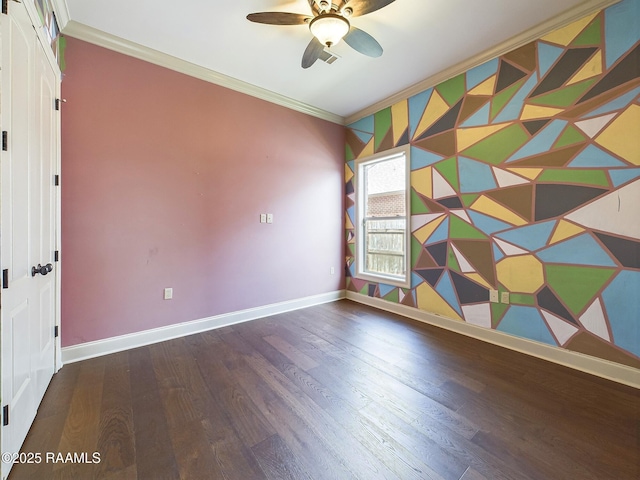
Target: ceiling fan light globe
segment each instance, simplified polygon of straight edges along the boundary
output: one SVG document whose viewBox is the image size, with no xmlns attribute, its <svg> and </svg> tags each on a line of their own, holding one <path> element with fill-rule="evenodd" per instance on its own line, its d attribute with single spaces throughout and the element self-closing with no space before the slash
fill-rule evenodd
<svg viewBox="0 0 640 480">
<path fill-rule="evenodd" d="M 310 22 L 309 27 L 311 32 L 318 40 L 322 45 L 332 46 L 337 44 L 349 31 L 350 25 L 347 19 L 339 15 L 331 13 L 325 13 L 316 17 Z"/>
</svg>

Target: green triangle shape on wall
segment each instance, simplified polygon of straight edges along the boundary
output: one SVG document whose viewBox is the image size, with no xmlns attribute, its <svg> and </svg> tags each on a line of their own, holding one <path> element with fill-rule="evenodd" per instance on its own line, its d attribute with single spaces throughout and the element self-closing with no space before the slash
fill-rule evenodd
<svg viewBox="0 0 640 480">
<path fill-rule="evenodd" d="M 522 79 L 493 97 L 491 104 L 490 117 L 491 120 L 494 120 L 495 118 L 509 101 L 514 96 L 524 83 L 526 79 Z"/>
<path fill-rule="evenodd" d="M 365 284 L 359 292 L 359 293 L 363 295 L 367 295 L 368 296 L 369 289 L 369 285 L 370 284 L 366 283 Z"/>
<path fill-rule="evenodd" d="M 585 136 L 576 128 L 572 125 L 569 125 L 563 133 L 555 144 L 554 148 L 559 148 L 581 142 L 585 140 Z"/>
<path fill-rule="evenodd" d="M 478 199 L 480 195 L 478 194 L 463 194 L 459 196 L 462 202 L 465 207 L 469 207 Z"/>
<path fill-rule="evenodd" d="M 412 265 L 412 269 L 415 268 L 415 264 L 420 256 L 422 252 L 422 244 L 413 236 L 411 236 L 411 258 L 409 263 Z"/>
<path fill-rule="evenodd" d="M 486 235 L 478 230 L 473 226 L 461 219 L 455 215 L 450 215 L 450 238 L 467 239 L 487 239 Z"/>
<path fill-rule="evenodd" d="M 436 87 L 436 89 L 447 103 L 452 107 L 465 93 L 465 75 L 464 73 L 443 82 Z"/>
<path fill-rule="evenodd" d="M 392 121 L 392 117 L 391 106 L 378 112 L 374 116 L 374 147 L 377 152 L 380 145 L 386 136 L 391 126 Z"/>
<path fill-rule="evenodd" d="M 461 269 L 454 252 L 450 245 L 449 244 L 448 251 L 448 257 L 447 266 L 452 270 L 460 273 Z"/>
<path fill-rule="evenodd" d="M 591 170 L 573 169 L 569 170 L 561 169 L 547 169 L 538 177 L 537 181 L 542 182 L 551 182 L 575 184 L 582 184 L 603 187 L 609 187 L 609 181 L 604 170 Z"/>
<path fill-rule="evenodd" d="M 562 88 L 562 89 L 528 100 L 529 103 L 539 105 L 554 107 L 567 107 L 573 104 L 587 90 L 597 81 L 597 78 L 592 78 L 576 84 Z"/>
<path fill-rule="evenodd" d="M 479 142 L 462 152 L 462 155 L 492 164 L 496 165 L 502 163 L 529 140 L 529 135 L 520 124 L 515 124 L 503 129 Z"/>
<path fill-rule="evenodd" d="M 66 38 L 63 34 L 58 37 L 58 62 L 61 72 L 65 72 L 66 68 L 66 56 L 65 54 L 67 45 Z"/>
<path fill-rule="evenodd" d="M 395 289 L 394 289 L 388 294 L 384 297 L 383 298 L 388 301 L 395 303 L 399 303 L 399 293 L 397 288 Z"/>
<path fill-rule="evenodd" d="M 492 328 L 495 329 L 500 322 L 509 306 L 508 304 L 495 303 L 491 303 Z"/>
<path fill-rule="evenodd" d="M 434 167 L 454 188 L 457 192 L 460 190 L 458 172 L 458 166 L 456 157 L 452 157 L 448 159 L 437 163 Z"/>
<path fill-rule="evenodd" d="M 354 159 L 354 154 L 350 146 L 351 145 L 346 144 L 345 151 L 345 161 L 348 162 Z"/>
<path fill-rule="evenodd" d="M 601 25 L 600 16 L 598 16 L 579 36 L 575 38 L 571 45 L 572 46 L 599 45 L 601 42 Z"/>
<path fill-rule="evenodd" d="M 582 310 L 598 293 L 602 287 L 611 277 L 615 273 L 615 269 L 611 269 L 579 266 L 547 264 L 545 268 L 547 280 L 549 285 L 570 310 L 575 314 L 579 314 Z"/>
<path fill-rule="evenodd" d="M 430 213 L 429 209 L 426 206 L 422 200 L 412 188 L 411 193 L 411 199 L 410 197 L 411 205 L 411 214 L 413 215 L 417 214 Z"/>
</svg>

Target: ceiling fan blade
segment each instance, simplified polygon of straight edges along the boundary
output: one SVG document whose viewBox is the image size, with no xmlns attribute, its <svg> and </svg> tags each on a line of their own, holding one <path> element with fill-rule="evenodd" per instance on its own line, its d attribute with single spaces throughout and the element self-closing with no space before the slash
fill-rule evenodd
<svg viewBox="0 0 640 480">
<path fill-rule="evenodd" d="M 316 39 L 318 38 L 313 37 L 304 52 L 301 64 L 302 68 L 306 69 L 313 65 L 318 59 L 324 50 L 324 46 Z"/>
<path fill-rule="evenodd" d="M 353 0 L 347 2 L 345 8 L 347 7 L 351 8 L 353 12 L 351 16 L 353 17 L 360 16 L 373 12 L 382 8 L 394 2 L 396 0 Z"/>
<path fill-rule="evenodd" d="M 379 43 L 369 34 L 355 27 L 351 26 L 349 31 L 343 40 L 351 47 L 355 50 L 370 57 L 379 57 L 383 54 L 383 49 Z"/>
<path fill-rule="evenodd" d="M 302 25 L 308 22 L 312 17 L 302 14 L 283 12 L 262 12 L 249 14 L 246 18 L 250 21 L 257 23 L 276 25 Z"/>
</svg>

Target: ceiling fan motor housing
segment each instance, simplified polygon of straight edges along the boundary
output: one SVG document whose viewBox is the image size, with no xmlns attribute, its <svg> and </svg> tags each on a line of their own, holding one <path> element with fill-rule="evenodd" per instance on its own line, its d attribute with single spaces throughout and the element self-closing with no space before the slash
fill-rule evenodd
<svg viewBox="0 0 640 480">
<path fill-rule="evenodd" d="M 330 47 L 336 44 L 349 32 L 350 26 L 349 21 L 341 15 L 334 13 L 323 13 L 312 19 L 309 25 L 311 33 L 324 45 Z"/>
</svg>

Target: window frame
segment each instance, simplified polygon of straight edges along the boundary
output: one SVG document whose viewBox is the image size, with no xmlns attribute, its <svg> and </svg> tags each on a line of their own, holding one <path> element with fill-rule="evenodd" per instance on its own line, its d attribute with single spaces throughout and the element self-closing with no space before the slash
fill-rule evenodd
<svg viewBox="0 0 640 480">
<path fill-rule="evenodd" d="M 410 145 L 405 145 L 355 160 L 354 184 L 355 196 L 355 278 L 371 282 L 381 283 L 402 288 L 411 288 L 411 212 L 410 191 L 411 187 L 410 176 Z M 369 272 L 365 270 L 366 231 L 364 224 L 365 218 L 365 197 L 366 189 L 364 185 L 360 185 L 363 175 L 363 169 L 369 165 L 393 159 L 404 156 L 405 168 L 405 221 L 404 258 L 405 272 L 403 277 Z"/>
</svg>

